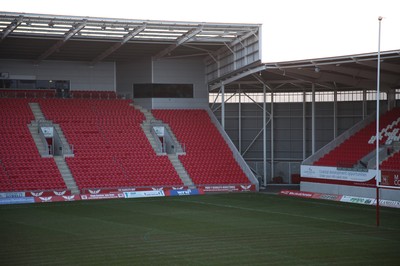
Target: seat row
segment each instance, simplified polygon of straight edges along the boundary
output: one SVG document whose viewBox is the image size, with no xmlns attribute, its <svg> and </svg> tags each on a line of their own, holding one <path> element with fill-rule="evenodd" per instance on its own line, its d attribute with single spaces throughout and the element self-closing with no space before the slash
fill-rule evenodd
<svg viewBox="0 0 400 266">
<path fill-rule="evenodd" d="M 235 160 L 231 151 L 226 143 L 212 122 L 208 114 L 205 110 L 153 110 L 152 112 L 155 117 L 169 124 L 177 138 L 179 142 L 184 144 L 186 148 L 186 155 L 178 156 L 193 181 L 196 185 L 213 184 L 237 184 L 250 183 L 247 177 L 239 166 Z"/>
</svg>

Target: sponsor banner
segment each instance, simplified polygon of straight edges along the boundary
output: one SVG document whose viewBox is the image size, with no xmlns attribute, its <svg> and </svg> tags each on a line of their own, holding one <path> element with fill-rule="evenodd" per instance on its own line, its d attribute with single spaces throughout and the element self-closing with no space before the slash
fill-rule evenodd
<svg viewBox="0 0 400 266">
<path fill-rule="evenodd" d="M 111 199 L 124 198 L 124 194 L 122 193 L 105 193 L 101 194 L 84 194 L 80 196 L 82 200 L 92 200 L 107 199 Z"/>
<path fill-rule="evenodd" d="M 203 191 L 206 192 L 234 192 L 239 191 L 239 188 L 237 186 L 233 185 L 207 185 L 203 187 Z"/>
<path fill-rule="evenodd" d="M 34 203 L 35 201 L 33 197 L 19 197 L 15 198 L 0 198 L 0 205 L 15 204 L 23 204 Z"/>
<path fill-rule="evenodd" d="M 205 192 L 238 192 L 251 191 L 255 191 L 256 189 L 255 185 L 251 184 L 248 184 L 244 185 L 206 185 L 199 187 Z"/>
<path fill-rule="evenodd" d="M 195 189 L 179 189 L 175 190 L 170 190 L 166 191 L 166 195 L 169 196 L 182 196 L 197 195 L 204 194 L 203 190 Z"/>
<path fill-rule="evenodd" d="M 362 187 L 376 187 L 376 183 L 375 178 L 372 179 L 366 182 L 359 182 L 349 181 L 337 180 L 329 179 L 313 178 L 301 177 L 301 182 L 320 183 L 326 184 L 341 185 L 349 186 Z"/>
<path fill-rule="evenodd" d="M 3 192 L 5 193 L 0 193 L 0 198 L 21 198 L 25 197 L 25 192 Z"/>
<path fill-rule="evenodd" d="M 247 185 L 240 185 L 240 191 L 256 191 L 256 186 L 254 184 L 251 184 Z"/>
<path fill-rule="evenodd" d="M 124 198 L 135 198 L 152 197 L 164 197 L 165 195 L 164 191 L 162 190 L 153 190 L 149 191 L 137 191 L 125 192 L 122 194 L 126 197 Z"/>
<path fill-rule="evenodd" d="M 308 192 L 289 190 L 282 190 L 278 195 L 306 198 L 321 199 L 335 201 L 368 205 L 376 205 L 376 200 L 377 199 L 352 196 L 347 196 L 331 194 L 316 193 L 312 192 Z M 380 205 L 385 207 L 400 208 L 400 201 L 386 200 L 379 200 Z"/>
<path fill-rule="evenodd" d="M 316 193 L 310 192 L 297 191 L 289 190 L 281 190 L 279 194 L 281 195 L 288 196 L 298 197 L 305 198 L 312 198 L 314 197 Z"/>
<path fill-rule="evenodd" d="M 35 202 L 55 202 L 72 201 L 76 201 L 81 199 L 79 195 L 67 195 L 65 196 L 50 196 L 34 197 Z"/>
<path fill-rule="evenodd" d="M 396 172 L 388 171 L 382 171 L 381 174 L 381 180 L 380 185 L 385 186 L 389 186 L 400 187 L 400 171 Z"/>
<path fill-rule="evenodd" d="M 27 196 L 38 197 L 42 197 L 59 196 L 64 196 L 71 195 L 71 191 L 67 190 L 62 190 L 58 191 L 37 191 L 25 192 L 26 197 Z"/>
<path fill-rule="evenodd" d="M 114 188 L 116 189 L 90 189 L 86 190 L 83 194 L 97 195 L 104 194 L 117 194 L 121 192 L 128 191 L 133 191 L 136 189 L 132 188 L 128 188 L 120 189 Z"/>
<path fill-rule="evenodd" d="M 315 199 L 319 199 L 335 201 L 340 201 L 342 197 L 342 195 L 330 194 L 320 194 L 316 193 L 313 198 Z"/>
<path fill-rule="evenodd" d="M 375 205 L 376 203 L 376 199 L 360 197 L 350 196 L 342 196 L 341 200 L 340 201 L 342 202 L 353 203 L 369 205 Z"/>
<path fill-rule="evenodd" d="M 400 208 L 400 203 L 399 201 L 387 200 L 379 200 L 379 204 L 382 206 L 387 207 Z"/>
<path fill-rule="evenodd" d="M 167 191 L 165 190 L 182 189 L 186 189 L 189 187 L 184 186 L 181 186 L 177 187 L 150 187 L 152 188 L 146 187 L 140 187 L 124 188 L 104 189 L 88 189 L 82 190 L 82 194 L 93 194 L 91 195 L 100 194 L 118 193 L 123 192 L 141 191 L 158 190 L 162 190 Z"/>
<path fill-rule="evenodd" d="M 340 200 L 342 197 L 342 195 L 331 194 L 327 194 L 311 192 L 300 191 L 290 190 L 281 190 L 279 194 L 281 195 L 288 196 L 298 197 L 305 198 L 321 199 L 325 200 L 340 201 Z"/>
<path fill-rule="evenodd" d="M 310 178 L 334 180 L 344 181 L 361 182 L 367 182 L 375 178 L 376 174 L 376 170 L 360 171 L 343 170 L 339 170 L 335 167 L 327 167 L 317 166 L 301 165 L 301 177 Z"/>
</svg>

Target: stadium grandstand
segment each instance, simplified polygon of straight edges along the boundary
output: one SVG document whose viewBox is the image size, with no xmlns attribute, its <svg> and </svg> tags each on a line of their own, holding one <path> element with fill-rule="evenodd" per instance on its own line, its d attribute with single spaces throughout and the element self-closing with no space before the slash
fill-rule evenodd
<svg viewBox="0 0 400 266">
<path fill-rule="evenodd" d="M 74 196 L 93 190 L 109 191 L 172 188 L 202 189 L 209 192 L 254 191 L 276 184 L 299 184 L 302 191 L 373 197 L 376 185 L 376 142 L 379 141 L 379 162 L 382 173 L 382 199 L 400 200 L 400 191 L 389 188 L 399 186 L 400 152 L 400 50 L 381 52 L 380 134 L 377 141 L 375 134 L 377 71 L 377 53 L 352 55 L 287 62 L 261 63 L 261 24 L 246 24 L 140 20 L 0 12 L 0 192 L 21 192 L 67 191 Z"/>
</svg>

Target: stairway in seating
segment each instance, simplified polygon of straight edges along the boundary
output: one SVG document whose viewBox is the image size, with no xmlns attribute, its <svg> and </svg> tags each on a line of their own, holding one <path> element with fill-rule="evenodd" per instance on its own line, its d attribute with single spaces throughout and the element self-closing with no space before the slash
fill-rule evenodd
<svg viewBox="0 0 400 266">
<path fill-rule="evenodd" d="M 145 119 L 141 125 L 142 129 L 151 145 L 153 149 L 157 154 L 158 155 L 164 155 L 158 149 L 158 147 L 155 140 L 154 139 L 152 134 L 151 133 L 151 125 L 152 121 L 156 121 L 156 120 L 152 114 L 146 109 L 140 106 L 133 104 L 130 105 L 139 110 L 140 112 L 144 114 L 145 118 Z"/>
<path fill-rule="evenodd" d="M 157 146 L 155 142 L 151 133 L 151 127 L 152 123 L 155 123 L 162 124 L 168 132 L 173 141 L 176 145 L 175 144 L 176 152 L 179 154 L 183 154 L 185 153 L 181 144 L 177 139 L 175 135 L 171 129 L 169 125 L 160 120 L 156 119 L 150 111 L 138 105 L 132 104 L 131 103 L 132 106 L 142 112 L 146 118 L 141 126 L 145 133 L 154 150 L 157 151 Z"/>
<path fill-rule="evenodd" d="M 42 157 L 53 157 L 54 160 L 68 189 L 74 194 L 79 194 L 79 190 L 74 179 L 66 162 L 64 156 L 54 156 L 49 154 L 39 135 L 39 121 L 47 122 L 53 126 L 63 144 L 65 156 L 73 156 L 72 150 L 71 150 L 67 140 L 61 128 L 58 124 L 54 124 L 46 119 L 40 107 L 39 103 L 29 103 L 32 112 L 36 120 L 31 122 L 28 126 L 35 143 Z"/>
<path fill-rule="evenodd" d="M 39 103 L 34 102 L 36 103 L 31 102 L 29 105 L 33 114 L 34 114 L 35 119 L 36 120 L 31 122 L 29 126 L 29 130 L 30 130 L 37 146 L 42 157 L 46 157 L 46 154 L 42 153 L 41 150 L 46 148 L 41 145 L 41 142 L 38 132 L 39 121 L 42 121 L 53 126 L 59 137 L 63 145 L 64 149 L 64 155 L 67 156 L 73 156 L 73 152 L 61 128 L 59 124 L 55 124 L 50 120 L 46 120 L 46 119 L 40 107 Z"/>
<path fill-rule="evenodd" d="M 45 121 L 45 119 L 44 115 L 41 110 L 39 103 L 33 102 L 29 102 L 29 106 L 35 118 L 35 120 L 31 122 L 28 126 L 29 130 L 30 131 L 37 148 L 41 157 L 52 157 L 52 155 L 49 155 L 48 151 L 41 139 L 39 133 L 39 121 Z"/>
<path fill-rule="evenodd" d="M 80 192 L 78 188 L 70 170 L 65 160 L 62 156 L 54 156 L 54 158 L 55 162 L 68 189 L 70 190 L 72 194 L 79 194 Z"/>
<path fill-rule="evenodd" d="M 62 130 L 62 129 L 59 124 L 55 124 L 53 123 L 54 128 L 56 131 L 60 139 L 63 144 L 64 150 L 64 156 L 67 157 L 73 157 L 73 150 L 67 140 Z"/>
<path fill-rule="evenodd" d="M 181 145 L 178 141 L 175 135 L 171 129 L 168 124 L 156 119 L 151 112 L 144 108 L 140 106 L 132 104 L 132 106 L 141 111 L 144 115 L 146 119 L 143 122 L 141 126 L 147 138 L 151 144 L 154 150 L 157 152 L 157 146 L 153 138 L 151 131 L 152 121 L 153 123 L 157 122 L 163 125 L 166 129 L 174 142 L 175 141 L 177 154 L 176 154 L 169 154 L 168 157 L 179 176 L 183 183 L 190 188 L 195 188 L 194 184 L 180 160 L 178 154 L 185 154 Z M 166 155 L 161 153 L 157 155 Z"/>
<path fill-rule="evenodd" d="M 34 114 L 35 120 L 37 121 L 41 120 L 45 120 L 44 114 L 42 113 L 39 103 L 34 102 L 30 102 L 29 105 L 33 114 Z"/>
<path fill-rule="evenodd" d="M 192 180 L 189 176 L 187 172 L 176 154 L 169 154 L 168 157 L 172 164 L 176 170 L 178 174 L 185 186 L 190 187 L 188 188 L 192 189 L 196 188 Z"/>
<path fill-rule="evenodd" d="M 31 121 L 31 123 L 27 125 L 31 134 L 35 144 L 41 157 L 53 157 L 48 152 L 39 135 L 38 128 L 38 122 L 36 121 Z"/>
</svg>

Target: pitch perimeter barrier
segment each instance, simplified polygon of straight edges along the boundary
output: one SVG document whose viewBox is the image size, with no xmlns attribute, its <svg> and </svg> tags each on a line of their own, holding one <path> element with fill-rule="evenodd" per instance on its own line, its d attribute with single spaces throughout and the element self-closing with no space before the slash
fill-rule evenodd
<svg viewBox="0 0 400 266">
<path fill-rule="evenodd" d="M 347 203 L 351 203 L 369 205 L 376 205 L 377 201 L 376 199 L 363 197 L 351 196 L 331 194 L 319 193 L 309 192 L 290 190 L 281 190 L 279 195 L 285 196 L 305 198 L 314 199 L 320 199 L 325 200 L 338 201 Z M 400 208 L 400 201 L 384 200 L 380 199 L 379 204 L 380 206 L 396 208 Z"/>
</svg>

